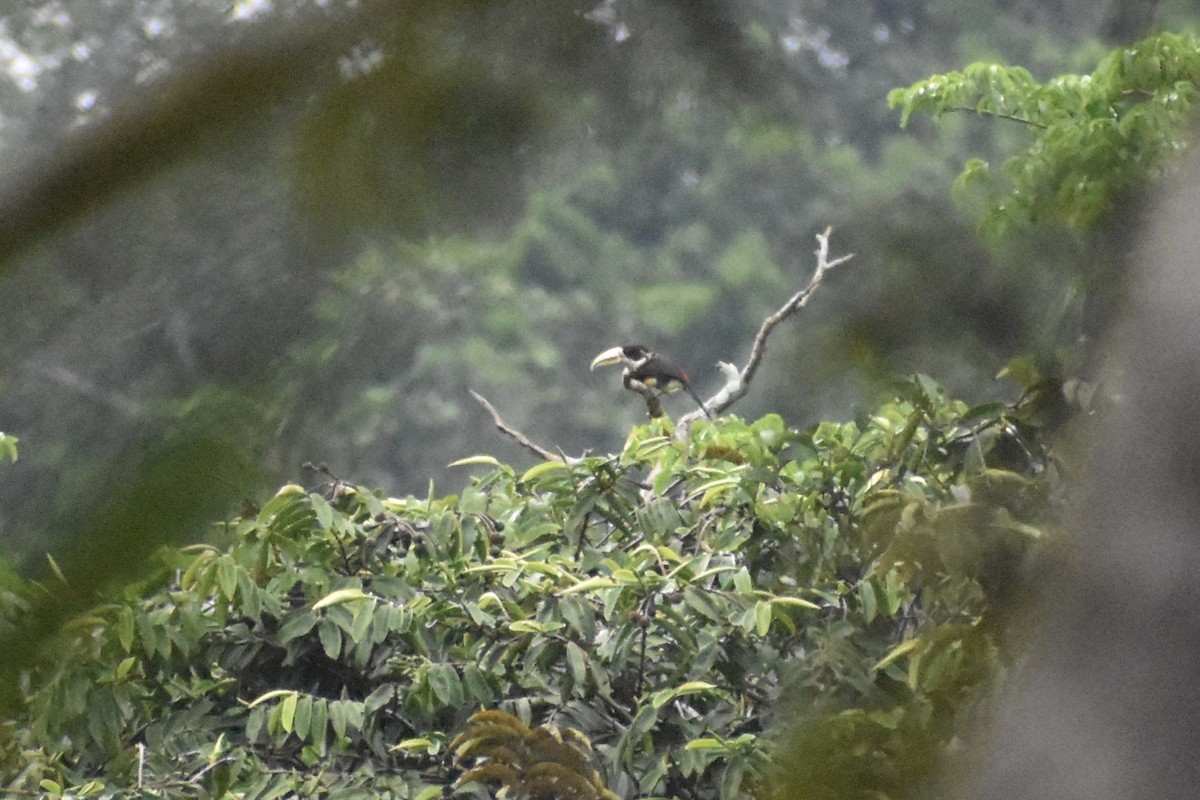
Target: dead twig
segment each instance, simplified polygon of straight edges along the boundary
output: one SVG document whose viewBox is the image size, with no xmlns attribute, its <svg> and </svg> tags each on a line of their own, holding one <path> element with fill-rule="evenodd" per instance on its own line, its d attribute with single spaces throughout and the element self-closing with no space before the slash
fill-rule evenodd
<svg viewBox="0 0 1200 800">
<path fill-rule="evenodd" d="M 564 461 L 563 457 L 545 449 L 528 439 L 524 434 L 508 425 L 485 397 L 470 389 L 471 396 L 485 408 L 491 416 L 498 430 L 516 441 L 516 442 L 546 461 Z"/>
<path fill-rule="evenodd" d="M 832 228 L 828 227 L 816 236 L 818 247 L 814 252 L 817 258 L 817 265 L 808 284 L 791 296 L 787 302 L 763 321 L 755 337 L 749 358 L 745 366 L 740 370 L 733 364 L 721 362 L 717 365 L 727 379 L 725 385 L 705 403 L 711 413 L 716 414 L 726 409 L 748 392 L 750 382 L 758 369 L 765 354 L 767 338 L 779 324 L 801 308 L 805 306 L 822 281 L 827 271 L 851 259 L 855 254 L 851 253 L 830 260 L 828 256 L 829 240 Z M 696 410 L 681 416 L 677 426 L 677 432 L 685 431 L 690 423 L 703 416 L 703 411 Z"/>
</svg>

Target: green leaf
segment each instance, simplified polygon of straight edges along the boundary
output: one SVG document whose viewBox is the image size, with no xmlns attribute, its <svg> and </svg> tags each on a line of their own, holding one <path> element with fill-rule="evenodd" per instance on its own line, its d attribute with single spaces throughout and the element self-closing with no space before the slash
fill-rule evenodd
<svg viewBox="0 0 1200 800">
<path fill-rule="evenodd" d="M 124 679 L 130 672 L 137 661 L 136 657 L 130 656 L 121 661 L 114 672 L 114 677 L 118 680 Z"/>
<path fill-rule="evenodd" d="M 549 474 L 567 470 L 567 465 L 563 462 L 559 460 L 548 460 L 540 463 L 530 468 L 517 479 L 522 483 L 530 483 L 543 476 Z"/>
<path fill-rule="evenodd" d="M 743 797 L 741 790 L 742 781 L 745 774 L 745 762 L 738 760 L 734 760 L 727 764 L 720 786 L 720 792 L 719 796 L 721 800 L 738 800 Z"/>
<path fill-rule="evenodd" d="M 476 465 L 483 465 L 497 467 L 502 466 L 500 462 L 492 456 L 486 455 L 475 455 L 456 460 L 447 465 L 450 467 L 454 467 Z"/>
<path fill-rule="evenodd" d="M 225 555 L 218 559 L 216 565 L 218 586 L 223 597 L 231 602 L 235 598 L 237 583 L 237 566 L 230 555 Z"/>
<path fill-rule="evenodd" d="M 436 744 L 430 739 L 421 737 L 402 740 L 388 749 L 393 752 L 399 751 L 403 752 L 424 753 L 428 752 Z"/>
<path fill-rule="evenodd" d="M 538 634 L 551 633 L 564 627 L 564 624 L 560 622 L 542 622 L 535 620 L 519 620 L 509 623 L 508 629 L 515 633 L 529 633 Z"/>
<path fill-rule="evenodd" d="M 285 644 L 310 632 L 317 623 L 317 616 L 307 609 L 303 609 L 290 614 L 281 625 L 277 636 L 280 644 Z"/>
<path fill-rule="evenodd" d="M 770 601 L 772 604 L 790 606 L 812 610 L 820 610 L 821 606 L 812 602 L 798 597 L 786 596 L 773 597 Z"/>
<path fill-rule="evenodd" d="M 747 568 L 743 566 L 733 575 L 733 582 L 736 593 L 746 595 L 752 593 L 753 589 L 752 579 Z"/>
<path fill-rule="evenodd" d="M 717 622 L 725 622 L 726 620 L 720 611 L 709 597 L 706 592 L 694 586 L 689 586 L 684 589 L 684 602 L 694 610 L 711 620 Z"/>
<path fill-rule="evenodd" d="M 438 699 L 446 706 L 453 708 L 461 707 L 464 703 L 465 699 L 462 683 L 456 670 L 451 664 L 439 663 L 431 666 L 428 672 L 428 677 L 430 685 Z"/>
<path fill-rule="evenodd" d="M 136 616 L 135 620 L 143 650 L 148 654 L 161 653 L 165 647 L 169 651 L 169 640 L 165 630 L 155 625 L 148 614 L 142 613 Z"/>
<path fill-rule="evenodd" d="M 314 603 L 312 608 L 314 611 L 322 609 L 332 605 L 337 605 L 355 601 L 369 599 L 371 596 L 363 592 L 361 588 L 352 588 L 354 587 L 336 590 L 326 595 Z"/>
<path fill-rule="evenodd" d="M 366 636 L 374 620 L 378 605 L 373 598 L 368 601 L 358 604 L 354 609 L 351 627 L 348 633 L 352 641 L 356 643 L 369 642 Z"/>
<path fill-rule="evenodd" d="M 566 648 L 567 662 L 575 687 L 586 686 L 588 681 L 587 654 L 574 641 L 567 643 Z"/>
<path fill-rule="evenodd" d="M 387 704 L 395 697 L 396 693 L 394 685 L 388 683 L 379 686 L 366 697 L 363 701 L 363 705 L 364 713 L 369 715 L 374 713 Z"/>
<path fill-rule="evenodd" d="M 260 620 L 262 610 L 261 593 L 248 572 L 241 568 L 238 572 L 238 593 L 242 601 L 242 613 L 256 622 Z"/>
<path fill-rule="evenodd" d="M 476 663 L 467 663 L 463 668 L 463 683 L 468 693 L 482 705 L 489 705 L 495 698 L 495 694 L 484 673 Z"/>
<path fill-rule="evenodd" d="M 328 701 L 323 698 L 314 698 L 312 706 L 312 716 L 309 733 L 309 740 L 316 745 L 319 753 L 323 754 L 325 750 L 325 737 L 328 724 Z"/>
<path fill-rule="evenodd" d="M 700 497 L 699 505 L 703 508 L 711 506 L 713 502 L 741 484 L 741 478 L 737 476 L 730 476 L 707 482 L 696 489 L 692 493 L 693 497 Z"/>
<path fill-rule="evenodd" d="M 627 586 L 635 586 L 641 584 L 641 578 L 639 574 L 632 569 L 624 568 L 620 568 L 613 571 L 612 578 L 616 581 L 618 585 Z"/>
<path fill-rule="evenodd" d="M 611 577 L 601 576 L 597 576 L 591 578 L 585 579 L 567 588 L 560 590 L 559 594 L 566 595 L 582 592 L 590 591 L 595 589 L 610 588 L 618 585 L 618 582 Z"/>
<path fill-rule="evenodd" d="M 281 513 L 287 509 L 296 506 L 302 499 L 307 500 L 308 495 L 304 488 L 295 483 L 289 483 L 281 487 L 271 499 L 263 507 L 259 513 L 259 520 L 266 523 L 273 516 Z"/>
<path fill-rule="evenodd" d="M 596 635 L 596 627 L 594 619 L 594 612 L 590 606 L 580 598 L 561 598 L 558 605 L 559 610 L 564 620 L 582 640 L 593 641 Z"/>
<path fill-rule="evenodd" d="M 15 463 L 18 459 L 18 437 L 0 432 L 0 462 L 6 458 Z"/>
<path fill-rule="evenodd" d="M 262 733 L 266 720 L 266 715 L 262 707 L 251 708 L 246 721 L 246 737 L 252 743 L 258 740 Z"/>
<path fill-rule="evenodd" d="M 421 790 L 414 798 L 414 800 L 434 800 L 443 796 L 446 790 L 444 786 L 440 785 L 430 785 Z"/>
<path fill-rule="evenodd" d="M 328 702 L 328 716 L 329 724 L 333 731 L 337 739 L 345 738 L 350 719 L 349 701 L 336 700 Z"/>
<path fill-rule="evenodd" d="M 309 736 L 312 719 L 312 713 L 314 700 L 311 695 L 305 694 L 300 696 L 296 704 L 294 716 L 294 730 L 296 737 L 302 741 L 308 740 Z"/>
<path fill-rule="evenodd" d="M 717 685 L 702 681 L 689 681 L 677 687 L 661 690 L 652 694 L 651 699 L 651 704 L 654 708 L 659 709 L 678 697 L 693 694 L 705 694 L 717 689 Z"/>
<path fill-rule="evenodd" d="M 689 741 L 683 748 L 688 751 L 705 750 L 718 750 L 727 751 L 728 747 L 724 741 L 714 738 L 702 738 Z"/>
<path fill-rule="evenodd" d="M 575 581 L 574 577 L 567 572 L 564 568 L 555 564 L 537 561 L 526 561 L 523 565 L 525 571 L 549 576 L 559 581 Z M 551 530 L 557 531 L 559 527 L 549 522 L 546 527 Z M 534 536 L 530 538 L 538 538 Z"/>
<path fill-rule="evenodd" d="M 332 660 L 336 660 L 340 657 L 342 648 L 342 637 L 340 629 L 331 619 L 322 619 L 318 627 L 318 635 L 323 649 L 327 657 Z"/>
<path fill-rule="evenodd" d="M 754 609 L 756 633 L 761 637 L 766 636 L 769 631 L 772 619 L 772 604 L 768 601 L 760 600 L 756 602 Z"/>
<path fill-rule="evenodd" d="M 626 450 L 634 447 L 633 458 L 637 461 L 650 461 L 654 455 L 660 451 L 673 445 L 674 441 L 671 437 L 662 435 L 650 436 L 644 439 L 635 439 L 635 433 L 644 433 L 648 431 L 648 427 L 635 429 L 630 435 L 630 440 L 626 444 Z"/>
<path fill-rule="evenodd" d="M 625 594 L 625 588 L 622 586 L 617 586 L 602 593 L 603 607 L 603 615 L 604 619 L 611 621 L 615 619 L 618 609 Z"/>
<path fill-rule="evenodd" d="M 885 600 L 886 606 L 889 616 L 895 617 L 899 611 L 904 598 L 903 591 L 904 587 L 900 580 L 902 580 L 897 569 L 893 568 L 887 574 L 885 580 Z"/>
<path fill-rule="evenodd" d="M 252 709 L 267 701 L 277 698 L 295 694 L 294 690 L 282 689 L 278 689 L 264 693 L 246 705 L 248 709 Z"/>
<path fill-rule="evenodd" d="M 873 670 L 877 671 L 882 669 L 900 658 L 916 649 L 920 643 L 920 639 L 914 638 L 903 641 L 895 647 L 882 659 L 873 666 Z"/>
<path fill-rule="evenodd" d="M 309 493 L 309 498 L 319 526 L 322 530 L 327 531 L 331 530 L 333 526 L 333 519 L 334 511 L 325 498 L 316 493 Z"/>
<path fill-rule="evenodd" d="M 480 627 L 493 627 L 497 621 L 495 616 L 482 610 L 477 603 L 468 602 L 464 604 L 464 609 L 473 622 Z"/>
<path fill-rule="evenodd" d="M 135 624 L 134 613 L 131 608 L 124 606 L 118 610 L 115 622 L 115 626 L 119 644 L 124 652 L 130 652 L 133 646 L 135 631 Z"/>
<path fill-rule="evenodd" d="M 652 705 L 647 704 L 641 707 L 629 727 L 627 734 L 632 740 L 637 740 L 649 733 L 657 725 L 658 719 L 658 709 Z"/>
<path fill-rule="evenodd" d="M 869 624 L 873 622 L 876 616 L 877 611 L 876 596 L 873 584 L 870 579 L 863 579 L 858 586 L 862 613 L 866 622 Z"/>
</svg>

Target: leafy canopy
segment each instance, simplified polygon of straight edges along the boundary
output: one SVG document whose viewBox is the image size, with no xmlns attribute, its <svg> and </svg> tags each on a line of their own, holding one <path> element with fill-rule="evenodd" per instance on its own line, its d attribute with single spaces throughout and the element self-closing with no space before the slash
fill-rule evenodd
<svg viewBox="0 0 1200 800">
<path fill-rule="evenodd" d="M 1042 223 L 1080 230 L 1092 228 L 1112 207 L 1116 195 L 1169 168 L 1177 154 L 1186 146 L 1200 79 L 1200 41 L 1194 35 L 1161 33 L 1107 54 L 1090 75 L 1066 74 L 1040 83 L 1023 67 L 981 62 L 969 65 L 962 71 L 936 75 L 889 94 L 889 104 L 901 108 L 903 126 L 915 112 L 936 118 L 948 112 L 965 111 L 1026 124 L 1031 139 L 1025 150 L 1007 159 L 997 172 L 986 160 L 970 159 L 958 179 L 959 189 L 984 188 L 991 199 L 981 227 L 996 238 L 1018 224 Z"/>
<path fill-rule="evenodd" d="M 446 791 L 479 798 L 504 785 L 513 796 L 629 796 L 735 797 L 772 791 L 771 755 L 781 766 L 829 756 L 826 769 L 803 772 L 824 781 L 833 765 L 886 792 L 918 752 L 929 767 L 947 754 L 960 710 L 982 695 L 998 665 L 996 621 L 1012 571 L 1040 534 L 1054 471 L 1033 430 L 1007 405 L 967 408 L 922 376 L 905 382 L 898 397 L 857 422 L 791 430 L 774 414 L 752 423 L 731 417 L 696 424 L 685 442 L 658 424 L 636 427 L 619 454 L 540 463 L 524 472 L 481 455 L 458 462 L 478 475 L 460 495 L 394 498 L 334 479 L 315 492 L 287 484 L 264 506 L 218 526 L 209 543 L 159 549 L 155 576 L 70 621 L 24 677 L 22 710 L 0 727 L 0 785 L 11 793 L 105 797 L 133 790 L 177 797 L 253 796 L 434 798 Z M 795 757 L 775 743 L 781 690 L 789 684 L 804 696 L 805 737 L 835 743 L 866 732 L 873 748 Z M 34 595 L 65 587 L 25 585 L 2 595 L 3 619 L 18 617 Z"/>
</svg>

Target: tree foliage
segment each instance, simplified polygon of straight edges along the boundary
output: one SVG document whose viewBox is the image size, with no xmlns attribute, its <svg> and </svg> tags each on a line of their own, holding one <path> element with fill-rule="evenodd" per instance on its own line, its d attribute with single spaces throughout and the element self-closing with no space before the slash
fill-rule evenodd
<svg viewBox="0 0 1200 800">
<path fill-rule="evenodd" d="M 814 0 L 562 3 L 300 2 L 267 4 L 187 0 L 69 4 L 48 1 L 9 5 L 0 39 L 6 66 L 37 65 L 33 91 L 0 79 L 5 163 L 15 170 L 0 198 L 6 297 L 21 297 L 0 320 L 0 412 L 6 430 L 39 442 L 0 486 L 5 553 L 30 568 L 48 547 L 63 557 L 75 526 L 48 521 L 47 509 L 74 509 L 103 495 L 113 453 L 215 387 L 262 411 L 246 451 L 281 477 L 303 460 L 324 461 L 366 483 L 417 492 L 431 476 L 445 485 L 444 452 L 474 451 L 491 432 L 465 391 L 483 390 L 523 429 L 568 451 L 616 446 L 633 418 L 610 414 L 611 384 L 579 377 L 599 341 L 652 340 L 687 365 L 702 389 L 718 377 L 707 365 L 741 357 L 729 344 L 747 342 L 817 229 L 834 224 L 849 250 L 872 255 L 856 287 L 813 309 L 806 323 L 781 336 L 746 412 L 810 421 L 880 400 L 890 372 L 934 372 L 960 397 L 987 397 L 997 365 L 1040 332 L 1079 256 L 1065 236 L 1037 243 L 1036 257 L 997 262 L 950 208 L 945 186 L 966 154 L 992 157 L 994 130 L 925 142 L 898 132 L 882 99 L 889 87 L 993 51 L 1042 75 L 1075 69 L 1106 13 L 1066 14 L 1062 3 L 924 0 L 830 3 Z M 386 302 L 405 290 L 421 303 Z"/>
<path fill-rule="evenodd" d="M 209 543 L 159 549 L 153 576 L 69 621 L 23 679 L 23 711 L 0 728 L 0 779 L 7 791 L 96 798 L 137 790 L 179 797 L 215 797 L 228 790 L 252 796 L 487 796 L 488 787 L 508 786 L 514 796 L 612 796 L 736 797 L 769 791 L 773 732 L 795 715 L 776 713 L 784 686 L 798 688 L 813 704 L 801 714 L 829 746 L 848 737 L 877 744 L 846 749 L 829 761 L 885 792 L 922 751 L 921 769 L 944 757 L 963 709 L 986 693 L 1001 653 L 994 621 L 1031 546 L 1042 535 L 1057 471 L 1019 410 L 1000 405 L 972 408 L 947 398 L 933 381 L 921 376 L 903 383 L 901 395 L 860 421 L 793 430 L 772 414 L 751 423 L 732 417 L 695 424 L 684 441 L 659 424 L 636 427 L 619 454 L 540 463 L 523 472 L 482 455 L 457 462 L 477 476 L 461 494 L 395 498 L 335 479 L 313 491 L 288 484 L 263 506 L 218 526 Z M 5 613 L 19 615 L 26 596 L 67 590 L 48 582 L 5 595 Z"/>
<path fill-rule="evenodd" d="M 336 478 L 312 490 L 293 484 L 215 527 L 206 541 L 179 547 L 152 513 L 124 516 L 85 503 L 79 531 L 103 530 L 82 559 L 36 583 L 0 571 L 0 637 L 24 647 L 3 666 L 17 674 L 15 713 L 0 725 L 0 782 L 12 796 L 220 796 L 231 791 L 254 797 L 618 796 L 912 798 L 939 767 L 955 760 L 1010 658 L 1006 637 L 1032 547 L 1054 526 L 1059 470 L 1041 430 L 1046 396 L 1064 400 L 1061 380 L 1013 405 L 952 402 L 931 378 L 915 377 L 870 414 L 796 430 L 777 415 L 696 423 L 685 440 L 656 424 L 634 428 L 620 451 L 517 468 L 485 455 L 452 464 L 475 475 L 461 493 L 398 497 Z M 513 233 L 492 246 L 449 236 L 362 250 L 319 292 L 316 332 L 288 352 L 306 367 L 326 367 L 339 384 L 324 412 L 339 413 L 347 452 L 397 451 L 393 400 L 425 396 L 425 419 L 458 419 L 436 388 L 421 396 L 396 379 L 392 352 L 411 356 L 411 375 L 496 376 L 521 393 L 563 359 L 561 331 L 598 323 L 597 297 L 655 332 L 681 337 L 762 315 L 756 304 L 782 282 L 776 256 L 797 233 L 794 195 L 771 196 L 756 181 L 787 163 L 790 185 L 816 180 L 891 206 L 898 186 L 875 180 L 856 152 L 750 108 L 721 106 L 707 118 L 689 113 L 701 100 L 655 74 L 641 88 L 663 115 L 627 148 L 612 148 L 627 116 L 609 114 L 584 170 L 572 158 L 561 188 L 537 188 Z M 1108 58 L 1093 75 L 1038 84 L 1024 69 L 976 65 L 892 96 L 905 114 L 969 109 L 1021 121 L 1035 142 L 1003 167 L 988 219 L 1088 227 L 1123 189 L 1166 166 L 1195 92 L 1194 41 L 1162 35 Z M 132 490 L 136 509 L 163 509 L 173 525 L 207 514 L 214 474 L 226 478 L 237 463 L 225 447 L 208 460 L 151 461 Z M 361 123 L 371 115 L 339 102 L 360 87 L 403 83 L 358 74 L 317 110 L 309 144 L 327 177 L 343 177 L 320 132 L 370 153 L 383 132 Z M 285 378 L 266 409 L 278 425 L 318 430 L 290 405 L 313 388 Z M 416 128 L 394 145 L 415 159 L 418 190 L 439 173 Z M 356 198 L 310 190 L 313 217 L 356 218 Z M 453 330 L 456 313 L 472 323 L 460 340 L 418 342 L 413 329 Z M 612 287 L 580 265 L 621 264 L 635 283 Z M 1016 359 L 1008 371 L 1028 391 L 1046 383 L 1031 361 Z M 183 421 L 206 414 L 200 391 L 167 406 Z M 622 107 L 600 93 L 579 100 L 580 120 Z M 138 565 L 150 541 L 149 572 L 121 590 L 111 580 Z M 218 405 L 246 408 L 248 397 L 212 390 Z M 468 85 L 452 107 L 457 120 L 474 106 Z M 531 309 L 563 325 L 530 331 Z M 428 99 L 408 86 L 401 108 L 419 108 Z M 496 132 L 504 164 L 521 149 Z M 571 395 L 557 394 L 546 405 L 586 408 Z M 719 294 L 738 307 L 709 319 Z M 899 145 L 885 157 L 899 163 L 917 151 Z M 15 459 L 15 438 L 1 437 L 0 453 Z M 522 92 L 501 95 L 525 114 Z M 178 436 L 175 453 L 204 440 Z M 963 182 L 991 174 L 974 163 Z"/>
<path fill-rule="evenodd" d="M 963 111 L 1024 123 L 1030 133 L 1028 148 L 1008 158 L 997 171 L 981 158 L 969 160 L 958 180 L 959 189 L 983 186 L 991 198 L 981 224 L 986 232 L 998 238 L 1016 224 L 1042 223 L 1080 230 L 1090 229 L 1111 210 L 1119 193 L 1138 186 L 1172 166 L 1178 153 L 1187 145 L 1200 79 L 1200 40 L 1189 34 L 1160 33 L 1107 54 L 1091 74 L 1065 74 L 1040 83 L 1026 68 L 978 61 L 961 71 L 936 75 L 889 94 L 889 103 L 902 109 L 902 125 L 916 112 L 938 117 L 948 112 Z"/>
</svg>

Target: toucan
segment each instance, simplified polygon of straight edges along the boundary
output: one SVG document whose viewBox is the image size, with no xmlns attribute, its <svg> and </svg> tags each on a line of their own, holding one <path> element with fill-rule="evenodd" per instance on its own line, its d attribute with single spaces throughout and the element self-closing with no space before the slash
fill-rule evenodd
<svg viewBox="0 0 1200 800">
<path fill-rule="evenodd" d="M 649 391 L 661 393 L 669 393 L 682 389 L 692 396 L 709 419 L 711 415 L 701 398 L 692 387 L 687 373 L 672 361 L 637 343 L 611 348 L 600 353 L 592 360 L 590 368 L 618 364 L 623 364 L 622 382 L 625 388 L 642 393 Z"/>
</svg>

